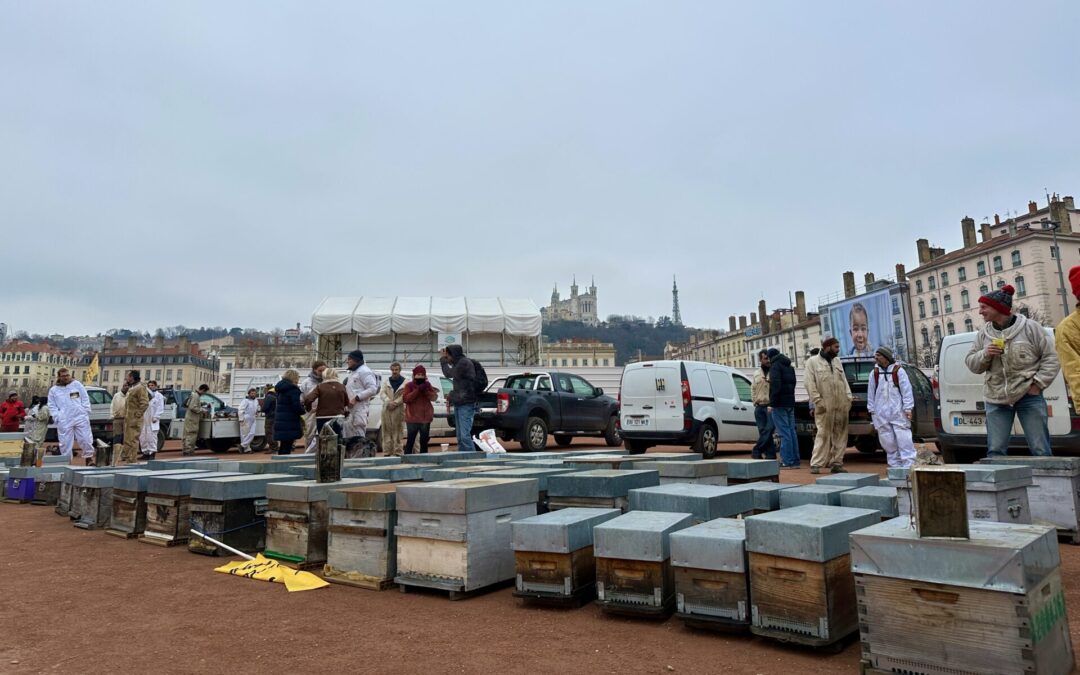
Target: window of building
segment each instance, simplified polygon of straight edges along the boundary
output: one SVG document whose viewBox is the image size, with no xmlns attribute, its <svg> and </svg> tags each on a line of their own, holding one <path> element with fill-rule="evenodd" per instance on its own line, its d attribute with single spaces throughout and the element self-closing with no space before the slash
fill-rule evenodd
<svg viewBox="0 0 1080 675">
<path fill-rule="evenodd" d="M 950 335 L 955 335 L 955 329 L 954 324 L 951 320 L 947 325 L 947 334 Z"/>
<path fill-rule="evenodd" d="M 961 303 L 962 309 L 970 309 L 970 302 L 969 295 L 968 291 L 965 289 L 961 291 Z"/>
<path fill-rule="evenodd" d="M 578 366 L 578 359 L 574 358 L 576 359 L 572 359 L 572 365 L 574 366 Z"/>
<path fill-rule="evenodd" d="M 943 297 L 944 309 L 945 313 L 952 313 L 952 305 L 951 294 L 945 294 L 944 299 Z"/>
<path fill-rule="evenodd" d="M 900 339 L 903 337 L 902 332 L 902 327 L 900 319 L 894 319 L 894 334 L 895 338 Z"/>
<path fill-rule="evenodd" d="M 4 374 L 9 374 L 10 372 L 10 366 L 4 366 Z"/>
<path fill-rule="evenodd" d="M 941 274 L 941 283 L 942 287 L 944 287 L 948 285 L 948 273 L 943 271 Z"/>
<path fill-rule="evenodd" d="M 1056 246 L 1051 246 L 1050 249 L 1051 259 L 1056 259 L 1058 255 L 1058 250 Z"/>
<path fill-rule="evenodd" d="M 1018 250 L 1014 250 L 1011 254 L 1011 262 L 1013 267 L 1020 266 L 1021 264 L 1021 255 Z"/>
<path fill-rule="evenodd" d="M 958 281 L 963 282 L 967 280 L 966 273 L 966 268 L 962 266 L 958 268 Z"/>
<path fill-rule="evenodd" d="M 923 327 L 921 330 L 921 334 L 922 340 L 924 346 L 929 346 L 929 334 L 927 328 Z"/>
<path fill-rule="evenodd" d="M 987 291 L 989 290 L 987 285 L 986 284 L 982 284 L 981 286 L 980 284 L 980 295 L 986 295 Z"/>
<path fill-rule="evenodd" d="M 996 284 L 996 288 L 999 289 L 1005 286 L 1006 284 L 1005 280 L 1003 279 L 999 279 Z"/>
<path fill-rule="evenodd" d="M 967 332 L 972 332 L 973 330 L 973 323 L 972 319 L 968 318 L 966 318 L 964 324 L 966 333 Z"/>
<path fill-rule="evenodd" d="M 916 292 L 918 293 L 922 293 L 923 291 L 922 279 L 918 279 L 920 280 L 916 280 Z"/>
<path fill-rule="evenodd" d="M 941 342 L 942 338 L 942 330 L 940 325 L 935 324 L 934 329 L 934 338 L 935 344 Z"/>
<path fill-rule="evenodd" d="M 935 290 L 936 288 L 936 277 L 931 275 L 928 279 L 928 286 L 929 290 Z"/>
<path fill-rule="evenodd" d="M 899 299 L 895 296 L 891 298 L 892 312 L 893 315 L 900 315 L 900 310 Z M 804 331 L 804 338 L 807 337 L 807 333 L 808 332 Z"/>
<path fill-rule="evenodd" d="M 993 268 L 995 272 L 1002 272 L 1003 268 L 1002 260 L 1000 256 L 994 256 L 993 261 Z"/>
<path fill-rule="evenodd" d="M 1015 282 L 1016 291 L 1018 296 L 1026 296 L 1026 285 L 1024 277 L 1022 275 L 1016 277 Z"/>
<path fill-rule="evenodd" d="M 986 274 L 986 266 L 984 261 L 977 261 L 977 275 L 981 277 Z"/>
<path fill-rule="evenodd" d="M 567 359 L 563 357 L 561 366 L 566 367 L 568 364 Z"/>
<path fill-rule="evenodd" d="M 102 374 L 102 381 L 104 382 L 108 382 L 109 380 L 109 372 L 107 371 L 103 371 Z"/>
<path fill-rule="evenodd" d="M 932 315 L 937 316 L 939 313 L 939 304 L 937 298 L 931 298 L 931 311 Z"/>
<path fill-rule="evenodd" d="M 605 358 L 604 360 L 603 358 L 603 365 L 606 367 L 610 366 L 609 359 Z"/>
<path fill-rule="evenodd" d="M 171 381 L 173 372 L 172 369 L 167 369 L 166 372 L 166 380 L 167 380 Z"/>
<path fill-rule="evenodd" d="M 918 303 L 918 310 L 919 318 L 921 319 L 925 318 L 926 314 L 925 307 L 925 302 L 921 300 Z"/>
</svg>

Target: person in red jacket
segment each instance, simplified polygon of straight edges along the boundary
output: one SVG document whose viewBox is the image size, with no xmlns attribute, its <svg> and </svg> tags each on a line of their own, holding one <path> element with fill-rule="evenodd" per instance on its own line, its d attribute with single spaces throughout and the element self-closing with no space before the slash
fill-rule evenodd
<svg viewBox="0 0 1080 675">
<path fill-rule="evenodd" d="M 432 403 L 438 398 L 438 393 L 426 376 L 426 369 L 421 365 L 417 365 L 413 370 L 413 379 L 404 385 L 403 401 L 405 405 L 405 417 L 407 433 L 407 437 L 404 450 L 405 454 L 412 454 L 414 442 L 418 435 L 420 442 L 419 453 L 427 453 L 430 433 L 430 425 L 434 417 L 434 409 Z"/>
<path fill-rule="evenodd" d="M 18 398 L 17 391 L 11 391 L 5 401 L 0 404 L 0 431 L 5 432 L 16 432 L 19 430 L 21 421 L 26 417 L 26 413 L 23 403 Z"/>
</svg>

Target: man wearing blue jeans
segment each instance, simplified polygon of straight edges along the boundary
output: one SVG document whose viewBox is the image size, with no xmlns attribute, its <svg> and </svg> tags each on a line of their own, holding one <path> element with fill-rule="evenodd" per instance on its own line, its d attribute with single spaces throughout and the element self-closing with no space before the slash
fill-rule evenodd
<svg viewBox="0 0 1080 675">
<path fill-rule="evenodd" d="M 1037 456 L 1051 456 L 1047 405 L 1042 393 L 1053 381 L 1060 370 L 1060 363 L 1053 344 L 1047 337 L 1045 329 L 1037 322 L 1012 313 L 1013 286 L 1006 285 L 979 298 L 979 311 L 986 323 L 979 331 L 964 362 L 973 373 L 984 374 L 983 396 L 985 400 L 988 456 L 1002 456 L 1008 453 L 1014 419 L 1019 418 L 1030 454 Z"/>
<path fill-rule="evenodd" d="M 453 344 L 446 347 L 440 357 L 440 363 L 444 376 L 452 380 L 453 388 L 446 398 L 454 408 L 455 423 L 458 451 L 467 452 L 475 451 L 472 435 L 472 429 L 477 398 L 475 369 L 472 361 L 465 356 L 461 345 Z"/>
<path fill-rule="evenodd" d="M 776 348 L 770 348 L 767 353 L 769 368 L 769 405 L 768 412 L 780 438 L 781 469 L 794 469 L 800 466 L 800 456 L 794 422 L 794 413 L 796 376 L 790 360 Z"/>
</svg>

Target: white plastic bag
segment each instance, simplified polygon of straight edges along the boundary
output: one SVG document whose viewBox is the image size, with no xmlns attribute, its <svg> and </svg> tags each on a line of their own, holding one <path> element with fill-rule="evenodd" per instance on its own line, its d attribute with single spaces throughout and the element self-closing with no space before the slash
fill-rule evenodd
<svg viewBox="0 0 1080 675">
<path fill-rule="evenodd" d="M 499 443 L 495 430 L 489 429 L 481 433 L 479 437 L 482 441 L 484 446 L 488 448 L 487 452 L 500 453 L 507 453 L 506 449 Z"/>
</svg>

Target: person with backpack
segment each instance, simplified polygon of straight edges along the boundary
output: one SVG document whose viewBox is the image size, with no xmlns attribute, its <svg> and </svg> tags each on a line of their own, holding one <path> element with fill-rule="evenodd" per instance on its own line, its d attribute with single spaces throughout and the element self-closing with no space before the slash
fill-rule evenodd
<svg viewBox="0 0 1080 675">
<path fill-rule="evenodd" d="M 886 451 L 888 467 L 911 467 L 916 457 L 911 430 L 911 423 L 914 406 L 913 391 L 907 373 L 895 359 L 891 350 L 885 346 L 880 346 L 874 354 L 876 365 L 868 382 L 867 405 L 880 445 Z"/>
<path fill-rule="evenodd" d="M 459 452 L 475 452 L 472 436 L 472 429 L 478 392 L 487 387 L 487 378 L 481 366 L 465 356 L 461 345 L 454 344 L 446 347 L 440 357 L 440 363 L 444 376 L 453 381 L 453 388 L 447 398 L 454 409 L 455 427 Z"/>
</svg>

